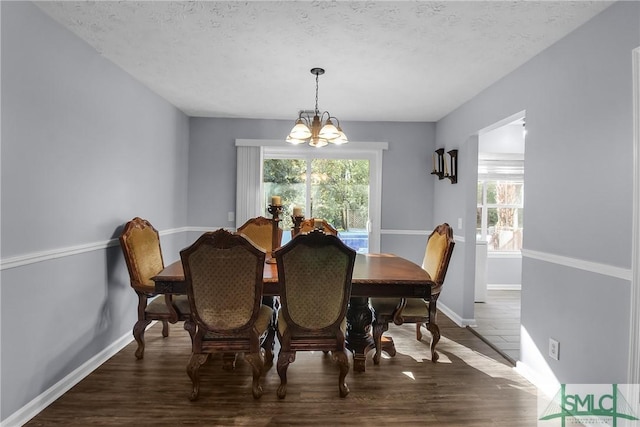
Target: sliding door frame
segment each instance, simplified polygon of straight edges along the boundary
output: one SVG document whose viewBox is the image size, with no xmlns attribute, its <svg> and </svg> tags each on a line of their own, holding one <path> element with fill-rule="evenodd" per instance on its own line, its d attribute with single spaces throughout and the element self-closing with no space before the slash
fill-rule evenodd
<svg viewBox="0 0 640 427">
<path fill-rule="evenodd" d="M 369 180 L 370 189 L 369 200 L 369 219 L 370 223 L 369 238 L 369 251 L 373 253 L 380 253 L 381 206 L 383 150 L 388 149 L 388 142 L 350 142 L 348 146 L 313 148 L 315 147 L 287 145 L 281 140 L 255 140 L 239 139 L 235 141 L 237 147 L 245 147 L 250 146 L 259 148 L 261 155 L 256 157 L 262 160 L 269 157 L 278 158 L 301 158 L 310 159 L 317 158 L 340 159 L 361 159 L 370 161 Z M 256 208 L 258 209 L 266 203 L 263 193 L 262 178 L 260 173 L 260 183 L 253 183 L 252 188 L 259 188 L 261 193 L 252 195 L 248 198 L 257 201 Z M 239 192 L 246 191 L 246 187 L 242 188 L 238 187 L 236 196 L 238 200 L 245 197 Z M 247 176 L 239 165 L 238 176 Z M 262 164 L 253 166 L 262 170 Z M 256 175 L 252 175 L 254 181 Z"/>
</svg>

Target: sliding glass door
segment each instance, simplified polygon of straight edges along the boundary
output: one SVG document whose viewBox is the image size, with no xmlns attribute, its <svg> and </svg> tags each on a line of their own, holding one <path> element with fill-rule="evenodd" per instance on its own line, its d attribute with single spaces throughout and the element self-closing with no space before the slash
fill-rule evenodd
<svg viewBox="0 0 640 427">
<path fill-rule="evenodd" d="M 292 225 L 291 215 L 294 206 L 302 207 L 305 218 L 321 218 L 329 222 L 338 230 L 340 238 L 349 246 L 361 253 L 379 251 L 379 225 L 373 228 L 372 215 L 372 199 L 379 199 L 379 190 L 376 175 L 379 171 L 374 157 L 365 153 L 327 152 L 318 153 L 318 150 L 294 152 L 271 151 L 266 149 L 264 153 L 263 166 L 263 215 L 268 217 L 267 206 L 273 195 L 281 196 L 284 209 L 282 226 L 285 233 L 283 243 L 289 239 Z"/>
</svg>

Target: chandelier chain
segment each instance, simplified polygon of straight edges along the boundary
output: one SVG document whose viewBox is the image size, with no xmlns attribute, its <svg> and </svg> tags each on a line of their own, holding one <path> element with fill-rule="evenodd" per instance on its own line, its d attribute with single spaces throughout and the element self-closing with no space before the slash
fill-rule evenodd
<svg viewBox="0 0 640 427">
<path fill-rule="evenodd" d="M 319 112 L 318 105 L 318 92 L 319 82 L 318 84 L 319 78 L 319 74 L 316 74 L 316 83 L 315 102 L 315 110 L 316 116 Z"/>
</svg>

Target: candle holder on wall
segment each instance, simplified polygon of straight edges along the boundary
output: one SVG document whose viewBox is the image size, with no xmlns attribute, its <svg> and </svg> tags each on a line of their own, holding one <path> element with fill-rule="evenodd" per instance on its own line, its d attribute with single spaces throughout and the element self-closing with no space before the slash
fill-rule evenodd
<svg viewBox="0 0 640 427">
<path fill-rule="evenodd" d="M 449 178 L 452 184 L 457 183 L 458 167 L 458 159 L 457 161 L 458 149 L 454 149 L 447 152 L 449 155 L 449 165 L 450 163 L 449 170 L 445 169 L 445 177 Z M 446 163 L 445 166 L 446 168 Z"/>
<path fill-rule="evenodd" d="M 439 180 L 446 178 L 450 180 L 452 184 L 457 183 L 458 173 L 458 159 L 457 161 L 458 150 L 454 149 L 447 152 L 448 156 L 446 157 L 444 147 L 436 150 L 432 156 L 432 170 L 431 174 L 437 176 Z"/>
<path fill-rule="evenodd" d="M 441 180 L 444 178 L 444 148 L 436 149 L 432 157 L 432 170 L 431 174 L 438 176 L 438 179 Z"/>
</svg>

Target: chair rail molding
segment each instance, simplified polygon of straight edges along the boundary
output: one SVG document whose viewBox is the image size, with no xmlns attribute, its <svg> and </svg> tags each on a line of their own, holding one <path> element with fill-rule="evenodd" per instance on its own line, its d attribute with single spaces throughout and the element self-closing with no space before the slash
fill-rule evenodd
<svg viewBox="0 0 640 427">
<path fill-rule="evenodd" d="M 522 249 L 522 257 L 533 259 L 560 265 L 567 267 L 604 275 L 630 281 L 632 278 L 632 270 L 630 269 L 575 258 L 549 253 L 526 249 Z"/>
<path fill-rule="evenodd" d="M 29 253 L 1 259 L 0 262 L 0 270 L 4 270 L 9 269 L 54 259 L 105 249 L 114 246 L 118 246 L 119 242 L 118 238 L 114 238 L 107 240 L 94 242 L 66 247 L 57 248 L 49 250 Z M 160 236 L 164 236 L 187 231 L 200 231 L 194 227 L 180 227 L 164 230 L 159 232 Z M 190 229 L 195 228 L 195 230 Z"/>
<path fill-rule="evenodd" d="M 379 234 L 392 235 L 416 235 L 427 236 L 429 235 L 431 231 L 427 230 L 412 230 L 390 229 L 381 229 Z"/>
</svg>

